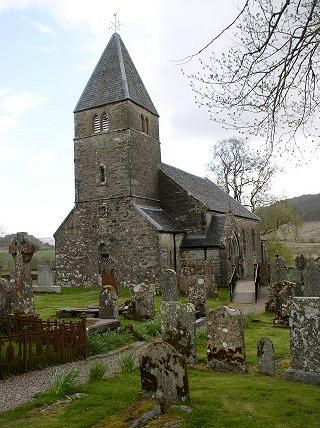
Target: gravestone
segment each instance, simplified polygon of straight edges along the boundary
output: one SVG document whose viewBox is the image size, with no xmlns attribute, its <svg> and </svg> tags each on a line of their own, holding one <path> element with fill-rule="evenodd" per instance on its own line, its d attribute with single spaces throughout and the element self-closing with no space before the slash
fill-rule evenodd
<svg viewBox="0 0 320 428">
<path fill-rule="evenodd" d="M 117 304 L 118 300 L 118 295 L 116 290 L 110 285 L 106 285 L 101 287 L 100 293 L 99 304 L 99 318 L 104 319 L 117 319 L 119 314 L 118 312 L 118 308 Z"/>
<path fill-rule="evenodd" d="M 55 285 L 55 277 L 54 273 L 49 264 L 38 264 L 38 268 L 37 283 L 38 287 L 45 288 L 43 289 L 47 288 L 49 289 Z"/>
<path fill-rule="evenodd" d="M 26 313 L 34 313 L 33 296 L 30 262 L 36 249 L 35 245 L 31 242 L 28 239 L 27 233 L 18 231 L 9 247 L 9 251 L 14 260 L 14 278 L 12 292 L 12 298 L 11 305 L 12 309 Z"/>
<path fill-rule="evenodd" d="M 286 377 L 293 380 L 320 385 L 320 337 L 319 333 L 320 329 L 320 297 L 294 297 L 292 304 L 290 318 L 290 340 L 291 362 L 291 366 L 286 372 Z"/>
<path fill-rule="evenodd" d="M 181 304 L 178 302 L 162 302 L 160 310 L 161 312 L 161 336 L 164 341 L 170 343 L 181 354 L 185 356 L 188 362 L 192 364 L 196 362 L 196 343 L 195 320 L 195 309 L 193 305 L 189 303 L 187 304 Z"/>
<path fill-rule="evenodd" d="M 259 372 L 264 375 L 269 376 L 275 376 L 275 355 L 274 348 L 273 344 L 271 340 L 267 338 L 261 338 L 257 343 L 257 352 L 259 367 Z"/>
<path fill-rule="evenodd" d="M 162 293 L 161 297 L 162 301 L 174 301 L 179 302 L 179 292 L 177 279 L 177 275 L 175 271 L 171 269 L 164 269 L 166 270 L 162 271 L 161 278 L 161 287 Z"/>
<path fill-rule="evenodd" d="M 10 285 L 9 281 L 8 281 L 4 279 L 0 278 L 0 317 L 4 317 L 8 316 L 11 312 Z"/>
<path fill-rule="evenodd" d="M 176 351 L 172 345 L 162 341 L 155 341 L 147 346 L 140 359 L 140 372 L 143 398 L 150 399 L 155 399 L 161 402 L 172 401 L 190 401 L 186 361 L 184 357 Z"/>
<path fill-rule="evenodd" d="M 287 280 L 287 276 L 286 263 L 285 259 L 279 256 L 280 255 L 275 255 L 277 256 L 271 260 L 270 267 L 270 282 L 271 286 L 276 283 L 286 280 Z"/>
<path fill-rule="evenodd" d="M 193 304 L 195 308 L 196 313 L 201 317 L 206 317 L 207 311 L 207 297 L 206 292 L 202 278 L 198 278 L 200 279 L 190 282 L 188 292 L 189 302 Z"/>
<path fill-rule="evenodd" d="M 154 299 L 155 291 L 155 285 L 153 284 L 140 283 L 133 286 L 132 289 L 132 298 L 130 303 L 130 307 L 128 313 L 128 318 L 137 320 L 141 320 L 153 318 L 155 315 Z"/>
<path fill-rule="evenodd" d="M 270 310 L 274 313 L 273 324 L 276 327 L 289 327 L 289 319 L 291 308 L 292 301 L 293 297 L 297 295 L 297 287 L 295 283 L 287 281 L 283 281 L 273 284 L 271 289 L 271 293 Z"/>
<path fill-rule="evenodd" d="M 313 261 L 308 261 L 307 264 L 303 274 L 304 278 L 304 296 L 307 297 L 320 297 L 320 268 L 319 264 Z"/>
<path fill-rule="evenodd" d="M 217 285 L 214 274 L 213 264 L 213 260 L 188 260 L 182 262 L 181 266 L 180 285 L 180 289 L 184 295 L 188 295 L 188 291 L 190 286 L 197 289 L 202 289 L 202 295 L 204 294 L 208 297 L 212 297 L 216 298 L 218 294 Z"/>
<path fill-rule="evenodd" d="M 215 310 L 209 312 L 207 320 L 207 335 L 208 339 L 207 346 L 207 352 L 208 364 L 211 369 L 223 371 L 246 372 L 245 361 L 245 353 L 244 330 L 242 315 L 240 310 L 223 306 Z"/>
</svg>

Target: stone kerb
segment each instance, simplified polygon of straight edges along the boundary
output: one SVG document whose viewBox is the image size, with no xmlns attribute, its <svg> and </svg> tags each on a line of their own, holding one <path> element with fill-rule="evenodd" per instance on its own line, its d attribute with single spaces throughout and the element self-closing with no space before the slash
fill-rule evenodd
<svg viewBox="0 0 320 428">
<path fill-rule="evenodd" d="M 275 376 L 275 356 L 274 347 L 272 341 L 268 338 L 261 338 L 257 343 L 257 352 L 259 367 L 259 372 L 264 375 L 269 376 Z"/>
<path fill-rule="evenodd" d="M 181 304 L 178 302 L 161 302 L 161 336 L 163 340 L 169 343 L 180 353 L 186 357 L 188 363 L 194 364 L 196 361 L 196 342 L 195 319 L 195 309 L 193 304 Z"/>
<path fill-rule="evenodd" d="M 172 401 L 188 401 L 190 400 L 186 361 L 184 357 L 176 351 L 172 345 L 162 341 L 155 341 L 147 346 L 140 359 L 140 372 L 143 397 L 147 399 L 155 399 L 161 402 Z"/>
<path fill-rule="evenodd" d="M 290 318 L 290 340 L 291 362 L 291 366 L 286 372 L 286 378 L 307 383 L 320 385 L 320 337 L 319 333 L 320 329 L 320 297 L 295 297 L 292 304 Z"/>
<path fill-rule="evenodd" d="M 222 371 L 244 372 L 246 371 L 245 362 L 245 353 L 244 330 L 242 315 L 240 310 L 223 306 L 213 311 L 209 312 L 207 320 L 207 335 L 208 339 L 207 346 L 207 352 L 208 364 L 211 369 Z"/>
</svg>

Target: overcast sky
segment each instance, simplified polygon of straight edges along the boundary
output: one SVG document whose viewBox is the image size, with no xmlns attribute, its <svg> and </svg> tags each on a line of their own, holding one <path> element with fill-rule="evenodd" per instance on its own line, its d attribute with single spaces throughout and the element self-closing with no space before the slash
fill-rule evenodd
<svg viewBox="0 0 320 428">
<path fill-rule="evenodd" d="M 72 207 L 74 198 L 73 177 L 73 110 L 91 73 L 112 33 L 110 25 L 114 12 L 118 12 L 122 24 L 120 34 L 160 115 L 160 130 L 163 161 L 202 176 L 207 174 L 206 164 L 209 160 L 210 148 L 217 140 L 233 136 L 210 122 L 206 111 L 195 106 L 188 80 L 174 62 L 196 51 L 210 40 L 236 14 L 236 2 L 229 0 L 158 0 L 146 1 L 115 0 L 0 0 L 0 46 L 1 56 L 0 79 L 0 226 L 7 232 L 26 231 L 39 237 L 51 236 Z M 316 156 L 308 166 L 298 168 L 285 162 L 286 171 L 276 178 L 272 191 L 278 196 L 297 196 L 304 193 L 319 193 L 319 160 Z M 196 70 L 199 63 L 195 60 L 187 66 L 186 71 Z"/>
</svg>

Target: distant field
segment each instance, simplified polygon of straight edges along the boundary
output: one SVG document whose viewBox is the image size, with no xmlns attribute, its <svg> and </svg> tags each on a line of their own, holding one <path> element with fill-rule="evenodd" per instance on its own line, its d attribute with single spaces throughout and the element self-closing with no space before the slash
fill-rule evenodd
<svg viewBox="0 0 320 428">
<path fill-rule="evenodd" d="M 304 222 L 301 228 L 300 228 L 297 233 L 295 237 L 293 232 L 288 230 L 284 233 L 279 234 L 279 238 L 287 245 L 291 247 L 295 255 L 301 253 L 314 258 L 320 256 L 320 221 L 315 221 L 313 222 Z"/>
<path fill-rule="evenodd" d="M 37 270 L 37 266 L 39 262 L 47 262 L 49 263 L 54 262 L 55 258 L 55 250 L 53 249 L 50 249 L 46 250 L 40 250 L 35 253 L 31 261 L 31 270 Z M 0 252 L 0 265 L 1 267 L 0 272 L 7 272 L 11 270 L 13 265 L 13 260 L 12 256 L 7 252 L 9 251 L 2 251 L 4 252 Z"/>
</svg>

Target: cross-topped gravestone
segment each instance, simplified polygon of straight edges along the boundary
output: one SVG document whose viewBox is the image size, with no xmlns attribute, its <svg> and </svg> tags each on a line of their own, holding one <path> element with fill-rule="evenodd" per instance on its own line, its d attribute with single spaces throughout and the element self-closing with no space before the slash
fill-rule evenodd
<svg viewBox="0 0 320 428">
<path fill-rule="evenodd" d="M 113 16 L 113 21 L 111 21 L 111 24 L 109 28 L 114 32 L 118 32 L 120 29 L 121 25 L 124 25 L 121 23 L 120 22 L 118 18 L 118 14 L 116 13 L 114 13 Z"/>
<path fill-rule="evenodd" d="M 27 313 L 34 313 L 32 282 L 30 264 L 33 255 L 36 250 L 35 245 L 29 241 L 28 236 L 26 232 L 18 232 L 15 236 L 9 247 L 9 251 L 14 260 L 14 284 L 12 292 L 12 309 L 13 309 Z"/>
</svg>

